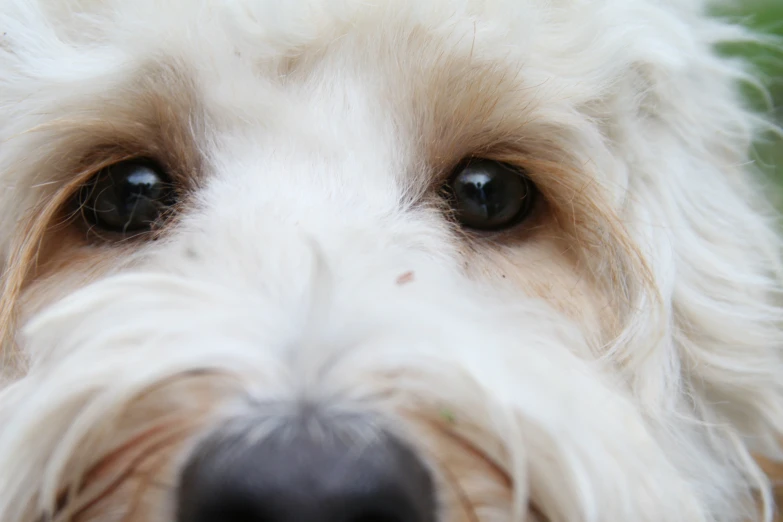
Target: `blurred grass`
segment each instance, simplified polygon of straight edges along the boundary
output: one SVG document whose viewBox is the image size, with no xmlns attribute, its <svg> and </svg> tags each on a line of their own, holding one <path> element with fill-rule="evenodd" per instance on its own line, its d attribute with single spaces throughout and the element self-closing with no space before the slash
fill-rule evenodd
<svg viewBox="0 0 783 522">
<path fill-rule="evenodd" d="M 767 100 L 758 90 L 750 88 L 746 90 L 753 107 L 771 114 L 783 126 L 783 47 L 777 49 L 758 45 L 733 45 L 720 50 L 728 55 L 748 58 L 761 72 L 763 85 L 769 92 L 771 100 Z M 778 36 L 783 40 L 783 0 L 745 0 L 736 5 L 719 10 L 718 14 L 741 22 L 747 26 L 763 33 Z M 754 159 L 761 168 L 775 183 L 779 190 L 778 196 L 772 198 L 783 205 L 783 137 L 772 135 L 768 135 L 756 145 Z"/>
</svg>

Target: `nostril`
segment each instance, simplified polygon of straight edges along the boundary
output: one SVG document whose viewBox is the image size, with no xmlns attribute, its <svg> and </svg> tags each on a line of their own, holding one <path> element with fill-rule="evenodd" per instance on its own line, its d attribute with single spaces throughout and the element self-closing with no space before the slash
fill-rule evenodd
<svg viewBox="0 0 783 522">
<path fill-rule="evenodd" d="M 404 522 L 406 521 L 395 514 L 380 512 L 368 512 L 366 513 L 362 513 L 357 516 L 348 522 Z"/>
<path fill-rule="evenodd" d="M 408 499 L 402 498 L 389 498 L 384 496 L 382 491 L 376 491 L 375 493 L 366 497 L 360 502 L 355 502 L 341 522 L 407 522 L 420 519 L 416 512 L 415 506 Z"/>
<path fill-rule="evenodd" d="M 177 520 L 183 522 L 276 522 L 276 518 L 273 514 L 266 511 L 268 503 L 239 492 L 224 490 L 214 490 L 211 494 L 207 492 L 199 498 L 191 498 L 192 493 L 186 494 L 191 499 L 186 501 L 189 507 L 185 507 L 182 496 L 184 490 L 180 489 L 180 501 Z"/>
<path fill-rule="evenodd" d="M 260 515 L 252 508 L 245 506 L 232 506 L 230 507 L 222 506 L 217 509 L 205 510 L 198 520 L 205 520 L 232 522 L 268 522 L 267 517 Z"/>
<path fill-rule="evenodd" d="M 266 512 L 265 508 L 272 507 L 275 502 L 263 501 L 259 502 L 259 498 L 253 501 L 232 499 L 224 497 L 218 504 L 204 507 L 197 519 L 198 521 L 243 522 L 278 522 L 288 519 L 279 513 Z M 397 509 L 375 507 L 362 510 L 354 514 L 349 514 L 339 519 L 329 519 L 329 522 L 375 522 L 408 522 L 412 520 L 418 520 L 413 513 L 405 513 L 406 509 L 401 510 Z"/>
<path fill-rule="evenodd" d="M 256 500 L 252 501 L 223 498 L 218 504 L 211 506 L 206 506 L 201 513 L 198 520 L 228 522 L 277 522 L 284 518 L 268 511 L 263 508 L 273 506 L 274 502 Z M 396 510 L 375 507 L 377 508 L 367 508 L 354 514 L 348 514 L 338 522 L 408 522 L 410 515 Z"/>
<path fill-rule="evenodd" d="M 428 470 L 412 449 L 388 434 L 376 432 L 369 443 L 366 437 L 347 437 L 340 433 L 316 437 L 302 425 L 290 425 L 259 442 L 249 443 L 240 437 L 215 439 L 204 444 L 195 451 L 181 473 L 177 502 L 177 522 L 435 522 L 435 502 L 433 486 Z M 361 445 L 350 441 L 364 440 Z"/>
</svg>

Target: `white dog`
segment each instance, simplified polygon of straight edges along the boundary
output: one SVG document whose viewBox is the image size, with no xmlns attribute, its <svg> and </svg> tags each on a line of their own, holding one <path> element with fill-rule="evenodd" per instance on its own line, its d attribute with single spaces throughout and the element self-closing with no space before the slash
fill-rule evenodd
<svg viewBox="0 0 783 522">
<path fill-rule="evenodd" d="M 748 521 L 774 518 L 773 485 L 758 463 L 778 460 L 783 423 L 782 267 L 775 218 L 747 159 L 751 141 L 767 124 L 743 108 L 736 84 L 748 78 L 742 66 L 717 57 L 714 44 L 747 37 L 737 28 L 708 17 L 700 0 L 0 0 L 0 244 L 3 272 L 0 330 L 3 334 L 0 403 L 0 521 L 5 522 L 507 522 Z"/>
</svg>

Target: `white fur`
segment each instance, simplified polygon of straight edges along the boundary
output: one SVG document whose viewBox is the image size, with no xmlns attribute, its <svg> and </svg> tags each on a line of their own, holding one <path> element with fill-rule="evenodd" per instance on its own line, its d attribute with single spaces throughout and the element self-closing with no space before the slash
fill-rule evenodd
<svg viewBox="0 0 783 522">
<path fill-rule="evenodd" d="M 530 501 L 551 521 L 771 521 L 770 487 L 751 455 L 777 456 L 783 425 L 783 362 L 781 358 L 780 247 L 776 226 L 747 160 L 749 145 L 763 123 L 742 107 L 734 84 L 747 73 L 713 53 L 715 42 L 746 37 L 739 29 L 704 16 L 702 2 L 691 0 L 456 0 L 361 2 L 350 0 L 236 1 L 0 0 L 0 254 L 10 274 L 19 238 L 33 208 L 69 179 L 68 163 L 85 152 L 81 128 L 133 108 L 152 89 L 169 89 L 186 101 L 170 105 L 187 127 L 202 159 L 198 187 L 168 236 L 115 253 L 112 246 L 80 245 L 88 259 L 27 285 L 14 334 L 18 346 L 5 345 L 7 383 L 0 395 L 0 521 L 35 522 L 55 515 L 58 494 L 71 487 L 77 505 L 86 472 L 158 414 L 134 407 L 146 393 L 187 410 L 197 401 L 157 386 L 197 370 L 226 371 L 236 389 L 219 400 L 192 437 L 197 438 L 220 421 L 247 414 L 256 402 L 293 402 L 306 398 L 343 409 L 375 412 L 416 443 L 418 428 L 409 411 L 437 420 L 444 409 L 470 442 L 492 457 L 513 480 L 513 503 L 476 506 L 480 521 L 523 520 Z M 457 68 L 465 75 L 498 73 L 497 91 L 482 91 L 487 119 L 466 117 L 464 132 L 490 134 L 506 120 L 518 120 L 516 139 L 534 159 L 551 159 L 575 171 L 609 218 L 575 234 L 533 235 L 526 241 L 464 240 L 428 201 L 427 129 L 436 128 L 444 113 L 422 95 L 429 75 Z M 142 520 L 166 520 L 171 506 L 153 501 Z M 565 292 L 583 313 L 569 313 L 557 296 Z M 757 515 L 752 494 L 761 493 L 765 512 Z M 552 294 L 531 291 L 531 283 L 549 284 Z M 464 481 L 493 483 L 493 477 L 459 476 Z M 106 500 L 120 514 L 127 498 Z M 436 92 L 444 104 L 459 93 Z M 87 520 L 115 520 L 105 511 Z M 414 280 L 400 285 L 399 276 L 410 271 Z M 16 348 L 25 364 L 9 362 Z M 560 230 L 550 215 L 547 231 Z M 95 258 L 107 264 L 92 271 Z"/>
</svg>

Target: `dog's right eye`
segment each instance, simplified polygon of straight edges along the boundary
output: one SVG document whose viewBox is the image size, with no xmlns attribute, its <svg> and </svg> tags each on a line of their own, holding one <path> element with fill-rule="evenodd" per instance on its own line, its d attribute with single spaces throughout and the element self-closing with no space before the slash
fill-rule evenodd
<svg viewBox="0 0 783 522">
<path fill-rule="evenodd" d="M 89 224 L 105 231 L 125 234 L 143 232 L 148 230 L 158 221 L 165 210 L 175 203 L 175 195 L 168 177 L 163 170 L 150 160 L 134 159 L 117 163 L 104 168 L 78 191 L 77 203 L 83 217 Z"/>
<path fill-rule="evenodd" d="M 463 227 L 485 231 L 497 231 L 510 228 L 520 223 L 531 214 L 538 193 L 534 184 L 523 170 L 505 163 L 483 159 L 476 159 L 463 163 L 454 173 L 446 189 L 448 198 L 455 212 L 455 216 Z"/>
</svg>

